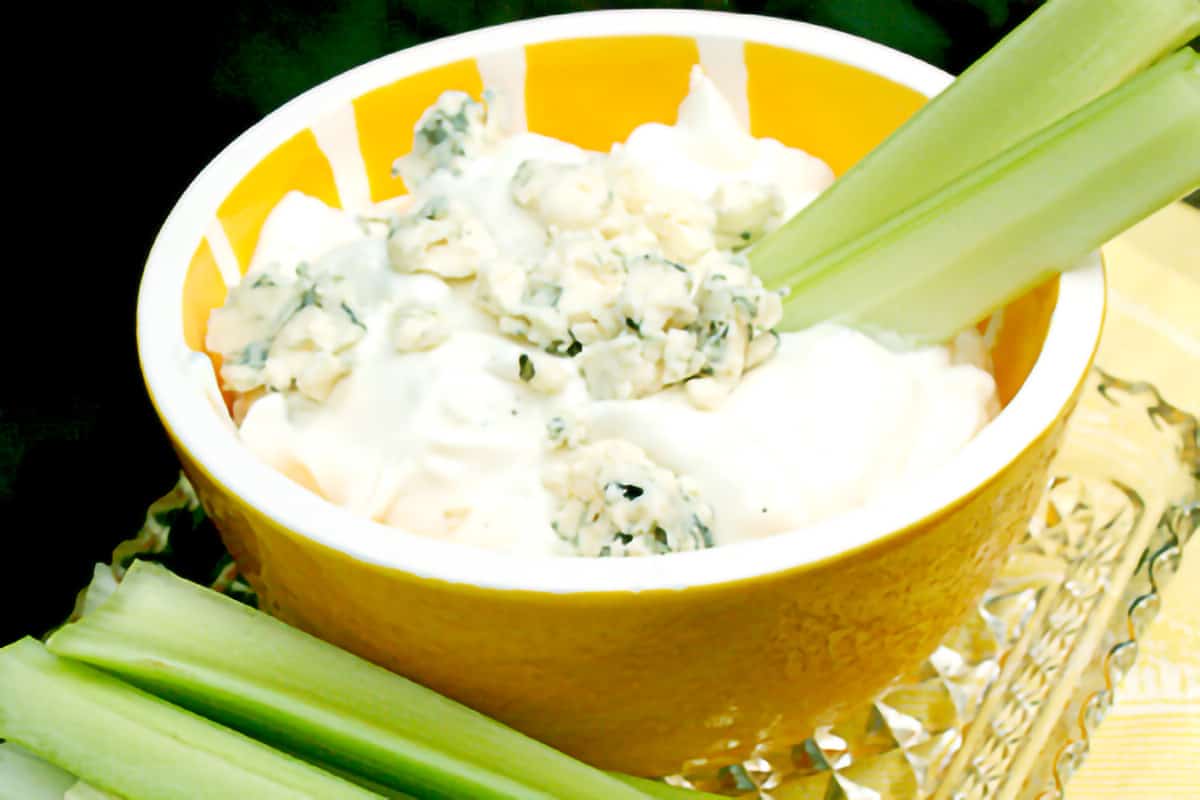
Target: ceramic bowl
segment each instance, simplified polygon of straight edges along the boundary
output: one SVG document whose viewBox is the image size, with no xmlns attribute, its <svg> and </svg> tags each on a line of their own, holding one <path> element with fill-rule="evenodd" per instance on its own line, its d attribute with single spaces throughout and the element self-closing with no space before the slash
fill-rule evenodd
<svg viewBox="0 0 1200 800">
<path fill-rule="evenodd" d="M 138 305 L 138 343 L 148 390 L 187 473 L 230 550 L 269 610 L 294 624 L 487 713 L 597 766 L 650 775 L 676 772 L 685 761 L 729 762 L 749 756 L 758 745 L 800 740 L 843 707 L 860 702 L 926 656 L 983 591 L 1028 519 L 1098 343 L 1104 308 L 1104 278 L 1097 257 L 1019 299 L 1006 308 L 992 354 L 1004 410 L 952 460 L 902 497 L 772 538 L 696 552 L 638 559 L 512 557 L 425 538 L 354 517 L 261 464 L 240 445 L 203 346 L 206 319 L 247 267 L 266 213 L 289 190 L 300 190 L 336 206 L 361 209 L 405 192 L 389 171 L 393 159 L 409 150 L 416 118 L 443 90 L 496 88 L 512 99 L 510 124 L 603 150 L 645 121 L 673 122 L 693 65 L 702 64 L 754 132 L 803 148 L 843 172 L 949 81 L 951 76 L 908 56 L 856 37 L 796 22 L 709 12 L 618 11 L 559 16 L 486 29 L 395 53 L 340 75 L 271 113 L 217 156 L 188 188 L 161 229 L 146 266 Z"/>
</svg>

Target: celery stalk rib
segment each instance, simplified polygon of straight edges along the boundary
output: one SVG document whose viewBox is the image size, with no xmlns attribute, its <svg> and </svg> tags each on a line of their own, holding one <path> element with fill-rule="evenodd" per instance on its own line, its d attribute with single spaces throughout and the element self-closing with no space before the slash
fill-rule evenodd
<svg viewBox="0 0 1200 800">
<path fill-rule="evenodd" d="M 64 794 L 78 781 L 73 775 L 39 758 L 10 742 L 2 742 L 0 746 L 0 800 L 63 800 Z"/>
<path fill-rule="evenodd" d="M 56 632 L 47 643 L 52 652 L 108 670 L 133 683 L 279 747 L 421 797 L 546 798 L 581 800 L 644 800 L 646 794 L 445 697 L 217 593 L 184 580 L 155 565 L 137 561 L 111 597 L 90 614 Z"/>
<path fill-rule="evenodd" d="M 613 773 L 614 777 L 629 785 L 638 789 L 647 795 L 658 800 L 721 800 L 722 796 L 696 790 L 674 786 L 658 781 L 627 775 Z"/>
<path fill-rule="evenodd" d="M 141 691 L 89 667 L 53 656 L 37 641 L 26 638 L 0 650 L 0 735 L 102 790 L 130 800 L 199 800 L 209 798 L 252 797 L 261 800 L 313 798 L 380 798 L 377 795 Z"/>
<path fill-rule="evenodd" d="M 790 277 L 782 327 L 796 329 L 828 319 L 870 329 L 892 331 L 917 342 L 942 341 L 1057 271 L 1066 268 L 1116 234 L 1200 184 L 1200 55 L 1185 49 L 973 171 L 850 244 L 816 260 L 811 275 Z"/>
<path fill-rule="evenodd" d="M 77 782 L 64 793 L 61 800 L 125 800 L 116 795 L 100 790 L 84 782 Z M 30 800 L 28 797 L 23 800 Z"/>
<path fill-rule="evenodd" d="M 1200 33 L 1200 0 L 1050 0 L 789 222 L 757 243 L 749 255 L 753 269 L 769 287 L 777 288 L 816 269 L 816 258 L 863 235 L 960 176 L 1115 87 Z"/>
</svg>

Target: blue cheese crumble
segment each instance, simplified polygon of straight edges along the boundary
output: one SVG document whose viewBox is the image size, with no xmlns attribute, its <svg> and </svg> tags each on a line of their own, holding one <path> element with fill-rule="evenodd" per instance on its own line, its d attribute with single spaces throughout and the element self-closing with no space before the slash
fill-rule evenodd
<svg viewBox="0 0 1200 800">
<path fill-rule="evenodd" d="M 574 448 L 569 458 L 547 469 L 545 484 L 559 502 L 551 524 L 555 533 L 577 553 L 584 556 L 615 557 L 658 554 L 703 549 L 714 545 L 711 529 L 713 510 L 699 499 L 699 490 L 694 482 L 652 462 L 641 449 L 625 441 L 610 439 Z"/>
<path fill-rule="evenodd" d="M 223 357 L 221 377 L 227 389 L 244 394 L 262 388 L 274 391 L 295 390 L 313 400 L 324 400 L 338 380 L 352 368 L 352 349 L 367 329 L 355 307 L 358 303 L 351 286 L 335 274 L 314 275 L 309 263 L 286 266 L 274 263 L 250 277 L 231 292 L 225 306 L 211 314 L 207 335 L 207 347 Z"/>
</svg>

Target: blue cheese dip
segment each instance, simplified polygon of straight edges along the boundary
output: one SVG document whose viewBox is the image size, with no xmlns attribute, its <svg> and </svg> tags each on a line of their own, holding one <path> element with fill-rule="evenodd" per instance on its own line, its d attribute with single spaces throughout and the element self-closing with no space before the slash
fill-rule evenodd
<svg viewBox="0 0 1200 800">
<path fill-rule="evenodd" d="M 645 124 L 605 155 L 535 134 L 501 131 L 487 105 L 458 92 L 445 93 L 417 124 L 413 148 L 394 168 L 412 194 L 363 215 L 343 211 L 296 192 L 285 197 L 267 219 L 247 275 L 210 318 L 206 346 L 223 357 L 222 384 L 235 394 L 234 414 L 242 441 L 259 459 L 329 500 L 361 516 L 413 533 L 513 553 L 618 557 L 695 550 L 794 530 L 885 497 L 946 461 L 991 418 L 998 406 L 982 340 L 972 330 L 945 347 L 898 350 L 848 328 L 826 324 L 796 333 L 777 333 L 782 301 L 749 271 L 745 251 L 829 186 L 834 176 L 823 162 L 774 140 L 749 136 L 715 86 L 696 68 L 675 125 Z"/>
</svg>

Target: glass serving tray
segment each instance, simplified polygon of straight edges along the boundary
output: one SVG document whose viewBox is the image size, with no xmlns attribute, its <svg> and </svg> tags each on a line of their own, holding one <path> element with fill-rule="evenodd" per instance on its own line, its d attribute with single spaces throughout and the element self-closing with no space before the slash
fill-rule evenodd
<svg viewBox="0 0 1200 800">
<path fill-rule="evenodd" d="M 1161 591 L 1179 569 L 1186 544 L 1200 524 L 1200 432 L 1196 418 L 1169 405 L 1149 384 L 1123 381 L 1094 368 L 1051 471 L 1052 477 L 1029 529 L 976 609 L 917 670 L 897 680 L 872 702 L 791 747 L 761 753 L 738 765 L 717 769 L 696 763 L 666 781 L 734 797 L 780 800 L 1048 800 L 1062 797 L 1066 783 L 1088 754 L 1089 740 L 1110 709 L 1121 680 L 1137 659 L 1138 642 L 1157 613 Z M 190 535 L 206 523 L 189 485 L 182 479 L 173 491 L 152 505 L 140 534 L 115 549 L 113 567 L 118 576 L 133 557 L 158 559 L 180 573 L 253 604 L 255 598 L 213 536 Z"/>
</svg>

